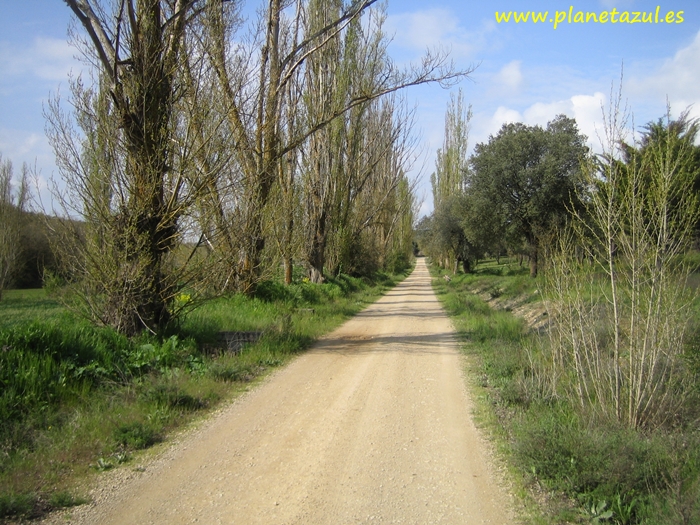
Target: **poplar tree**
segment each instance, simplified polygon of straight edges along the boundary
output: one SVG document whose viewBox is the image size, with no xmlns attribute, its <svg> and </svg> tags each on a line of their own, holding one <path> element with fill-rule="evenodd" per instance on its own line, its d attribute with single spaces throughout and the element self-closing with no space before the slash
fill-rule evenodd
<svg viewBox="0 0 700 525">
<path fill-rule="evenodd" d="M 445 126 L 442 148 L 437 151 L 435 172 L 431 176 L 431 181 L 434 207 L 436 218 L 434 225 L 440 228 L 443 233 L 438 237 L 444 240 L 440 253 L 434 253 L 435 258 L 445 267 L 451 266 L 451 262 L 455 262 L 455 273 L 457 266 L 457 259 L 466 261 L 464 251 L 456 246 L 464 246 L 464 242 L 455 242 L 455 228 L 460 229 L 459 237 L 464 239 L 464 234 L 461 230 L 461 217 L 451 217 L 452 211 L 463 208 L 462 204 L 455 208 L 455 199 L 459 199 L 465 192 L 468 182 L 468 144 L 470 124 L 472 116 L 471 106 L 465 107 L 463 92 L 460 88 L 456 96 L 453 92 L 445 116 Z M 434 248 L 439 244 L 433 243 Z"/>
<path fill-rule="evenodd" d="M 382 96 L 409 86 L 430 82 L 450 83 L 465 76 L 471 71 L 457 71 L 448 63 L 446 54 L 427 52 L 419 66 L 399 70 L 389 59 L 373 66 L 380 82 L 363 83 L 348 94 L 338 95 L 334 79 L 322 85 L 306 84 L 303 92 L 326 89 L 328 96 L 292 134 L 285 133 L 285 91 L 301 70 L 313 69 L 323 55 L 331 55 L 351 25 L 356 23 L 378 0 L 365 0 L 357 2 L 334 1 L 285 4 L 279 0 L 270 0 L 264 10 L 260 25 L 251 42 L 235 47 L 230 44 L 236 18 L 230 14 L 236 5 L 222 0 L 211 0 L 208 4 L 205 49 L 219 83 L 235 145 L 236 160 L 242 175 L 239 205 L 241 232 L 238 267 L 235 271 L 238 290 L 252 293 L 261 277 L 263 266 L 261 258 L 266 245 L 264 227 L 268 202 L 281 171 L 280 165 L 289 153 L 318 140 L 315 136 L 353 109 Z M 298 25 L 284 15 L 288 11 L 306 17 L 303 37 L 297 38 Z"/>
<path fill-rule="evenodd" d="M 465 192 L 468 180 L 468 155 L 470 122 L 472 117 L 471 105 L 465 108 L 463 91 L 460 89 L 457 94 L 452 93 L 445 117 L 445 125 L 442 149 L 437 150 L 436 169 L 431 176 L 433 195 L 434 207 L 438 208 L 443 200 L 457 194 Z"/>
</svg>

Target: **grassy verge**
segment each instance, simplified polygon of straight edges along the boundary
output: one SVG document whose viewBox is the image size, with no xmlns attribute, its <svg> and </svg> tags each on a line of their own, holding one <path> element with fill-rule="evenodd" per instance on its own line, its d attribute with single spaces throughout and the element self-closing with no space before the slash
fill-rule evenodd
<svg viewBox="0 0 700 525">
<path fill-rule="evenodd" d="M 250 382 L 281 365 L 374 300 L 406 276 L 379 274 L 372 280 L 341 276 L 321 285 L 303 282 L 286 287 L 276 282 L 263 283 L 255 299 L 237 295 L 212 301 L 192 311 L 183 321 L 176 334 L 164 338 L 144 337 L 130 340 L 109 329 L 95 327 L 66 312 L 40 290 L 10 292 L 0 306 L 0 521 L 22 521 L 40 516 L 50 510 L 85 503 L 86 488 L 94 474 L 133 462 L 142 450 L 166 439 L 172 432 L 249 387 Z M 245 344 L 239 352 L 227 351 L 220 337 L 220 332 L 254 333 L 259 340 Z"/>
<path fill-rule="evenodd" d="M 700 523 L 700 432 L 696 422 L 647 433 L 600 422 L 584 414 L 557 386 L 564 378 L 547 377 L 546 352 L 542 351 L 549 342 L 547 336 L 528 331 L 523 320 L 504 310 L 495 310 L 474 293 L 497 289 L 496 296 L 524 294 L 529 302 L 536 299 L 537 280 L 527 282 L 516 267 L 491 263 L 478 267 L 474 275 L 456 275 L 447 283 L 436 268 L 432 268 L 435 290 L 451 316 L 464 344 L 477 401 L 478 419 L 494 437 L 526 502 L 528 522 L 541 524 L 586 523 L 645 524 L 675 524 Z"/>
</svg>

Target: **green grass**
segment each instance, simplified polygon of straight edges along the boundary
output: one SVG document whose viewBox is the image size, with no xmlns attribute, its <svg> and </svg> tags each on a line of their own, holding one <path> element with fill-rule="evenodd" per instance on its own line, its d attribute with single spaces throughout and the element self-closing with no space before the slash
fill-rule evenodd
<svg viewBox="0 0 700 525">
<path fill-rule="evenodd" d="M 448 282 L 441 278 L 442 272 L 432 267 L 433 285 L 462 339 L 477 404 L 477 419 L 495 439 L 529 511 L 528 520 L 532 523 L 552 524 L 596 522 L 623 524 L 667 524 L 700 523 L 700 435 L 696 424 L 645 433 L 595 421 L 580 410 L 564 392 L 565 377 L 547 377 L 547 337 L 527 332 L 522 321 L 508 312 L 495 310 L 473 293 L 497 285 L 503 294 L 516 298 L 518 293 L 525 294 L 531 301 L 540 281 L 526 278 L 512 265 L 503 270 L 492 262 L 470 275 L 457 274 Z"/>
<path fill-rule="evenodd" d="M 13 325 L 19 324 L 23 324 L 31 320 L 49 320 L 59 318 L 67 313 L 65 308 L 56 301 L 47 296 L 45 290 L 41 289 L 30 289 L 28 290 L 8 290 L 4 291 L 0 303 L 0 329 Z"/>
<path fill-rule="evenodd" d="M 527 302 L 537 299 L 538 289 L 540 285 L 540 280 L 530 278 L 529 269 L 526 265 L 521 265 L 514 259 L 502 258 L 499 263 L 494 259 L 481 261 L 470 274 L 459 273 L 453 276 L 451 272 L 446 272 L 453 280 L 449 283 L 444 282 L 435 286 L 441 286 L 444 291 L 457 289 L 485 294 L 492 299 L 506 299 L 517 298 Z"/>
<path fill-rule="evenodd" d="M 263 283 L 256 298 L 232 295 L 208 302 L 186 315 L 175 334 L 159 338 L 144 335 L 130 340 L 109 329 L 94 326 L 70 314 L 39 291 L 10 291 L 0 304 L 0 422 L 0 520 L 33 518 L 53 509 L 82 503 L 92 475 L 134 461 L 140 452 L 168 439 L 169 434 L 226 400 L 249 388 L 251 383 L 275 367 L 279 367 L 312 344 L 314 340 L 365 307 L 407 275 L 378 274 L 373 280 L 341 276 L 322 284 L 299 282 L 287 287 L 275 282 Z M 220 331 L 261 331 L 263 337 L 234 354 L 216 348 Z"/>
</svg>

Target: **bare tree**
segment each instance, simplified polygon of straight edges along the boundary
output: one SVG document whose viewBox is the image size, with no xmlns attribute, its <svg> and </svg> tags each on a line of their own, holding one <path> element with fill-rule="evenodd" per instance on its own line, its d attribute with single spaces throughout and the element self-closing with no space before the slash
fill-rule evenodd
<svg viewBox="0 0 700 525">
<path fill-rule="evenodd" d="M 552 259 L 553 270 L 547 278 L 550 295 L 549 306 L 557 327 L 552 333 L 553 365 L 571 374 L 570 392 L 583 410 L 634 428 L 653 429 L 672 421 L 679 413 L 689 389 L 683 354 L 693 293 L 688 286 L 689 269 L 679 257 L 690 244 L 698 217 L 698 197 L 692 190 L 696 173 L 687 169 L 695 151 L 694 143 L 673 132 L 669 117 L 659 136 L 649 137 L 620 154 L 619 147 L 624 144 L 625 115 L 620 111 L 619 99 L 607 115 L 605 151 L 596 163 L 589 163 L 585 172 L 590 193 L 587 197 L 587 215 L 577 215 L 572 234 L 564 238 L 561 251 Z M 587 261 L 574 256 L 580 247 L 586 248 Z"/>
<path fill-rule="evenodd" d="M 336 273 L 341 267 L 344 271 L 366 273 L 384 266 L 396 225 L 404 213 L 410 212 L 415 184 L 408 181 L 405 174 L 412 166 L 415 142 L 410 137 L 414 113 L 406 108 L 401 100 L 392 95 L 371 103 L 362 120 L 352 129 L 346 154 L 345 173 L 341 178 L 343 182 L 337 202 L 331 244 L 331 272 Z M 402 195 L 399 188 L 403 182 L 405 191 Z"/>
</svg>

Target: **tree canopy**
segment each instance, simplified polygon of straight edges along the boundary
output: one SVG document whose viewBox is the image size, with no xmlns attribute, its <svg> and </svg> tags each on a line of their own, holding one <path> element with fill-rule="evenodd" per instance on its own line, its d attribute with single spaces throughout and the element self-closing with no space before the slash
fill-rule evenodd
<svg viewBox="0 0 700 525">
<path fill-rule="evenodd" d="M 535 276 L 538 270 L 537 263 L 542 238 L 553 229 L 563 224 L 570 209 L 579 207 L 578 198 L 582 184 L 580 163 L 588 154 L 584 136 L 579 133 L 575 120 L 560 114 L 544 128 L 517 123 L 505 124 L 496 136 L 491 136 L 488 142 L 477 144 L 470 160 L 471 171 L 466 193 L 478 219 L 472 224 L 475 234 L 479 232 L 479 223 L 490 222 L 500 225 L 503 235 L 511 245 L 523 241 L 530 257 L 531 275 Z M 482 221 L 478 217 L 486 217 L 489 221 Z M 486 228 L 493 228 L 491 223 Z"/>
<path fill-rule="evenodd" d="M 67 217 L 81 218 L 80 229 L 70 223 L 54 236 L 64 271 L 84 314 L 129 335 L 145 329 L 157 334 L 179 317 L 181 293 L 198 299 L 229 292 L 255 293 L 258 283 L 273 276 L 282 261 L 289 284 L 294 263 L 305 265 L 312 281 L 322 282 L 324 272 L 368 271 L 411 256 L 410 229 L 414 207 L 413 183 L 407 176 L 414 155 L 411 140 L 412 115 L 396 92 L 410 86 L 433 82 L 448 86 L 471 73 L 454 68 L 445 51 L 427 52 L 419 63 L 399 68 L 387 55 L 388 40 L 383 30 L 386 8 L 376 0 L 305 0 L 264 2 L 246 35 L 240 0 L 65 0 L 78 21 L 72 34 L 87 62 L 93 66 L 90 77 L 71 80 L 71 110 L 65 112 L 57 98 L 49 104 L 47 129 L 66 188 L 57 196 Z"/>
</svg>

